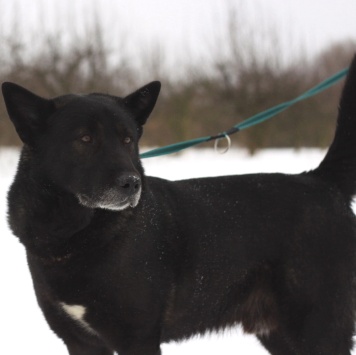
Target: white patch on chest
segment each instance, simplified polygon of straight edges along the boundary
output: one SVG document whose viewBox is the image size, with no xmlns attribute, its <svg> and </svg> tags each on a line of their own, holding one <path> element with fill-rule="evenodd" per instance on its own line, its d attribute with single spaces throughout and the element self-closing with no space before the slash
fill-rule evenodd
<svg viewBox="0 0 356 355">
<path fill-rule="evenodd" d="M 83 328 L 87 331 L 92 334 L 97 334 L 95 330 L 91 328 L 89 324 L 86 322 L 84 318 L 87 310 L 84 306 L 80 305 L 70 305 L 66 304 L 62 301 L 60 304 L 61 307 L 67 315 Z"/>
</svg>

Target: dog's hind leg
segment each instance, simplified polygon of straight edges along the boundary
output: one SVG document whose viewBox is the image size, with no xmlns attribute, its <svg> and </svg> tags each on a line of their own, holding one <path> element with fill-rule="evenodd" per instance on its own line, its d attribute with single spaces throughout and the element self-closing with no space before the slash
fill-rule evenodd
<svg viewBox="0 0 356 355">
<path fill-rule="evenodd" d="M 325 332 L 324 328 L 316 329 L 321 326 L 318 323 L 313 329 L 307 328 L 306 331 L 308 334 L 304 336 L 290 336 L 285 333 L 277 331 L 270 334 L 258 336 L 258 339 L 271 355 L 347 355 L 351 355 L 351 342 L 352 336 L 343 334 L 344 338 L 340 332 L 336 329 L 334 335 L 328 336 L 329 332 Z"/>
<path fill-rule="evenodd" d="M 353 326 L 353 322 L 345 323 L 345 320 L 341 313 L 335 317 L 329 317 L 322 309 L 318 309 L 308 316 L 305 322 L 302 335 L 300 342 L 303 347 L 303 351 L 299 352 L 303 355 L 316 355 L 320 354 L 327 355 L 351 355 L 351 351 L 353 344 L 352 340 L 354 327 Z"/>
<path fill-rule="evenodd" d="M 262 335 L 258 337 L 261 342 L 272 355 L 281 355 L 285 354 L 298 355 L 351 355 L 351 351 L 353 343 L 352 339 L 354 329 L 352 311 L 347 314 L 345 307 L 337 307 L 330 302 L 321 302 L 313 307 L 314 308 L 304 315 L 301 319 L 297 320 L 297 316 L 290 314 L 290 320 L 281 324 L 280 328 L 274 332 L 266 335 Z"/>
<path fill-rule="evenodd" d="M 288 354 L 291 355 L 295 355 L 299 354 L 294 348 L 292 344 L 292 339 L 285 334 L 276 331 L 272 333 L 267 335 L 261 335 L 257 336 L 262 345 L 268 350 L 271 355 L 284 355 Z"/>
<path fill-rule="evenodd" d="M 257 335 L 259 340 L 272 355 L 282 355 L 286 354 L 297 355 L 351 355 L 351 351 L 353 344 L 354 321 L 353 316 L 353 307 L 352 294 L 347 292 L 347 288 L 342 285 L 335 282 L 333 288 L 330 286 L 320 293 L 318 301 L 311 306 L 306 307 L 296 303 L 291 304 L 288 306 L 284 303 L 282 315 L 277 328 L 269 333 Z"/>
</svg>

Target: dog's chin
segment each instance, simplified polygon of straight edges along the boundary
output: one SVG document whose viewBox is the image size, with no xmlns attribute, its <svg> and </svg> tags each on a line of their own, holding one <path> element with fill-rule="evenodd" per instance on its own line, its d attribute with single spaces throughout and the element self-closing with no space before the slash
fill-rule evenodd
<svg viewBox="0 0 356 355">
<path fill-rule="evenodd" d="M 112 191 L 109 191 L 97 198 L 92 198 L 85 194 L 78 194 L 76 195 L 81 205 L 93 209 L 98 208 L 107 210 L 116 211 L 122 211 L 129 208 L 133 208 L 137 206 L 139 202 L 141 194 L 141 190 L 132 195 L 123 197 Z"/>
</svg>

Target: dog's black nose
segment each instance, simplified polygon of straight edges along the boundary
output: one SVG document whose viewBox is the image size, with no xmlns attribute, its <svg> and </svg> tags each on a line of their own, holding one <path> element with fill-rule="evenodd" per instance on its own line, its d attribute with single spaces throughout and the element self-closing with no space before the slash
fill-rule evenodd
<svg viewBox="0 0 356 355">
<path fill-rule="evenodd" d="M 127 173 L 128 174 L 122 174 L 118 179 L 119 186 L 128 194 L 133 194 L 139 191 L 141 187 L 141 180 L 139 176 L 135 174 L 131 174 Z"/>
</svg>

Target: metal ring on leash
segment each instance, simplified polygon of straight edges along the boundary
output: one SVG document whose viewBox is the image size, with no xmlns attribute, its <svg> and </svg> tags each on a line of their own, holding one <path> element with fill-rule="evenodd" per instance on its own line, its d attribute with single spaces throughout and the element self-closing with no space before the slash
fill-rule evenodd
<svg viewBox="0 0 356 355">
<path fill-rule="evenodd" d="M 224 133 L 223 134 L 227 141 L 227 145 L 224 150 L 219 150 L 219 146 L 218 148 L 219 141 L 223 138 L 218 138 L 215 140 L 214 147 L 215 151 L 219 153 L 220 154 L 224 154 L 228 152 L 231 147 L 231 140 L 228 134 Z"/>
</svg>

